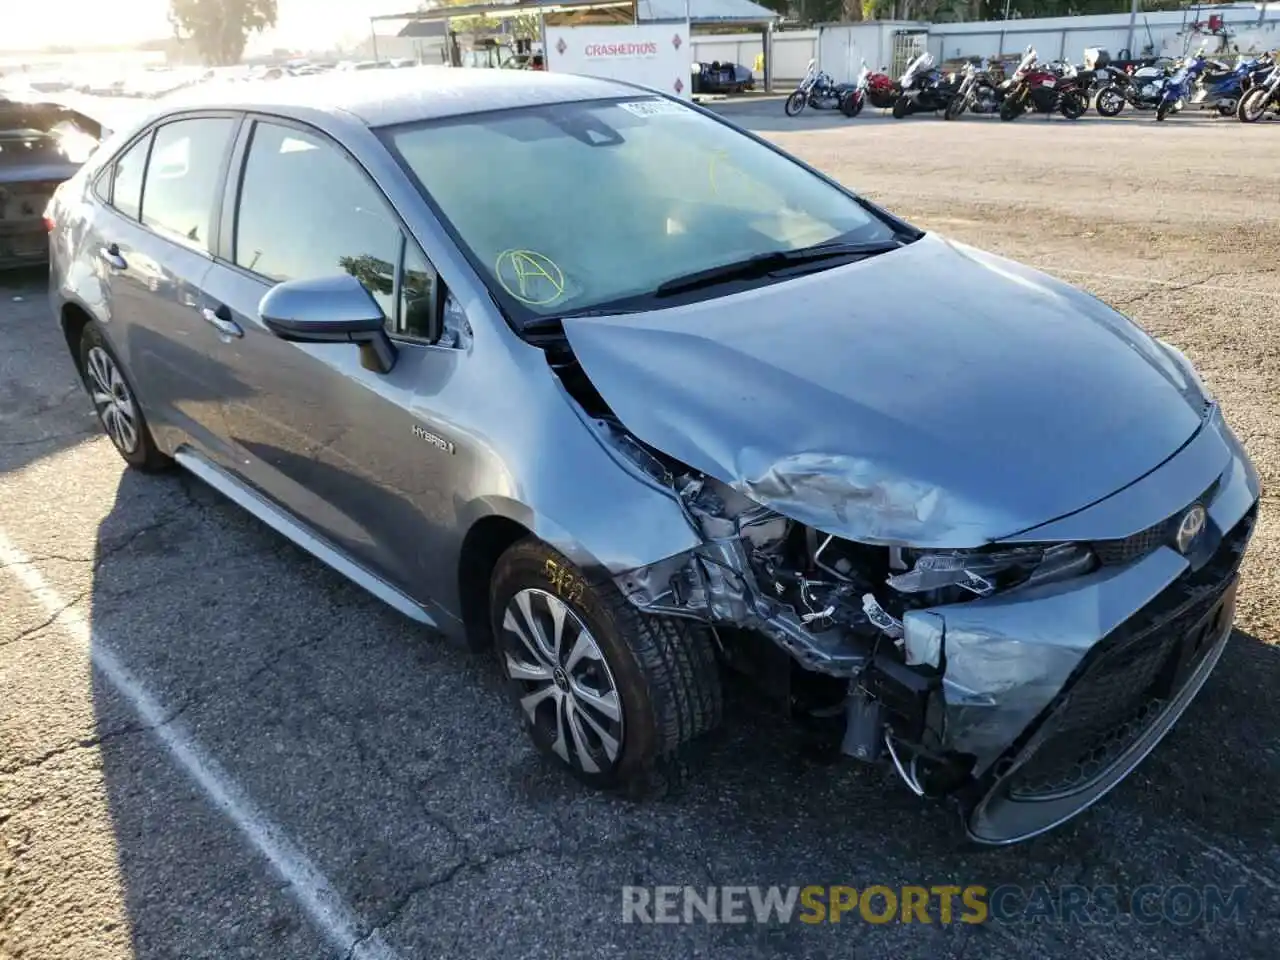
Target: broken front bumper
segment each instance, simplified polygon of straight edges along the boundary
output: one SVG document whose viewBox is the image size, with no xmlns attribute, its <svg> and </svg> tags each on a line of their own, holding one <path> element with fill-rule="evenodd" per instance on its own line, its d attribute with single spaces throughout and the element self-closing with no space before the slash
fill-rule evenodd
<svg viewBox="0 0 1280 960">
<path fill-rule="evenodd" d="M 1188 449 L 1189 460 L 1162 468 L 1184 473 L 1190 490 L 1208 479 L 1207 525 L 1186 555 L 1162 544 L 1129 561 L 1121 550 L 1092 574 L 1068 581 L 951 606 L 909 612 L 904 619 L 908 662 L 929 664 L 943 669 L 943 748 L 973 758 L 975 783 L 967 828 L 974 839 L 989 843 L 1010 843 L 1047 830 L 1093 803 L 1121 780 L 1145 757 L 1188 705 L 1216 663 L 1231 631 L 1238 568 L 1255 523 L 1259 491 L 1258 478 L 1240 445 L 1214 411 L 1199 449 Z M 1172 483 L 1158 471 L 1135 486 Z M 1225 469 L 1203 470 L 1225 454 Z M 1189 498 L 1172 515 L 1176 520 L 1195 498 Z"/>
</svg>

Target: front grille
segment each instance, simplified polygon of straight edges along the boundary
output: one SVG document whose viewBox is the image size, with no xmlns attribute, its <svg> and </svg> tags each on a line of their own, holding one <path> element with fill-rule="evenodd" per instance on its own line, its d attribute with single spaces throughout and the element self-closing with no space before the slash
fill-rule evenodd
<svg viewBox="0 0 1280 960">
<path fill-rule="evenodd" d="M 1122 627 L 1099 643 L 1048 709 L 1033 755 L 1013 773 L 1007 788 L 1011 800 L 1050 800 L 1083 791 L 1097 782 L 1173 700 L 1226 624 L 1231 605 L 1222 601 L 1232 585 L 1256 516 L 1256 507 L 1227 535 L 1207 565 L 1176 582 Z"/>
<path fill-rule="evenodd" d="M 1164 544 L 1173 543 L 1183 511 L 1179 512 L 1127 538 L 1094 541 L 1089 544 L 1100 564 L 1105 566 L 1126 564 L 1142 557 Z M 1218 484 L 1217 480 L 1193 502 L 1205 504 L 1211 501 Z"/>
</svg>

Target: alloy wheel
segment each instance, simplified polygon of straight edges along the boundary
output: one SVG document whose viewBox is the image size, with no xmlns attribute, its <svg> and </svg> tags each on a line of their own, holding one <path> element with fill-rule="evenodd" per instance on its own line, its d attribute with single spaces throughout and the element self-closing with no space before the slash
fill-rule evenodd
<svg viewBox="0 0 1280 960">
<path fill-rule="evenodd" d="M 549 742 L 551 750 L 568 764 L 586 774 L 604 773 L 616 764 L 623 741 L 623 705 L 602 650 L 583 621 L 561 599 L 540 589 L 527 588 L 516 593 L 506 607 L 503 620 L 503 662 L 509 678 L 521 686 L 520 705 L 530 725 Z"/>
<path fill-rule="evenodd" d="M 92 399 L 99 417 L 109 437 L 121 452 L 127 455 L 137 452 L 140 439 L 136 402 L 117 364 L 106 350 L 99 346 L 94 346 L 88 352 L 86 365 Z"/>
</svg>

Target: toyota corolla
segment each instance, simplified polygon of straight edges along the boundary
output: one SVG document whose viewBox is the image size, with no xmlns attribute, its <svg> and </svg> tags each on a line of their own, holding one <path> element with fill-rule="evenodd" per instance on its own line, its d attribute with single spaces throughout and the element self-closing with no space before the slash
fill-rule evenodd
<svg viewBox="0 0 1280 960">
<path fill-rule="evenodd" d="M 1132 771 L 1180 716 L 1215 666 L 1231 631 L 1238 568 L 1256 517 L 1259 479 L 1208 390 L 1183 355 L 1096 299 L 1037 271 L 915 228 L 766 142 L 701 108 L 621 83 L 551 74 L 442 70 L 410 78 L 385 70 L 204 91 L 116 135 L 56 196 L 50 208 L 54 312 L 107 434 L 132 467 L 183 467 L 414 620 L 493 649 L 535 747 L 590 785 L 644 793 L 668 783 L 689 745 L 720 723 L 722 672 L 743 672 L 796 719 L 858 761 L 891 765 L 914 794 L 958 800 L 969 837 L 995 845 L 1033 836 L 1082 811 Z"/>
</svg>

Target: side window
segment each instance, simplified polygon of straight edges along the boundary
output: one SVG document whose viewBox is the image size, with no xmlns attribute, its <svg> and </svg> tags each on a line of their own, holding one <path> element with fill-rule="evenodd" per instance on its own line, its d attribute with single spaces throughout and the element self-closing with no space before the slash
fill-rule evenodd
<svg viewBox="0 0 1280 960">
<path fill-rule="evenodd" d="M 223 162 L 235 128 L 235 122 L 231 118 L 213 117 L 174 121 L 157 129 L 147 171 L 142 216 L 144 224 L 178 236 L 204 250 L 210 250 L 210 231 L 217 199 L 220 194 Z"/>
<path fill-rule="evenodd" d="M 176 120 L 157 129 L 147 169 L 147 181 L 142 203 L 142 223 L 181 238 L 204 250 L 210 250 L 209 234 L 221 189 L 221 174 L 236 122 L 226 116 L 202 116 L 192 120 Z"/>
<path fill-rule="evenodd" d="M 390 332 L 431 342 L 435 341 L 439 335 L 436 300 L 437 275 L 416 245 L 411 241 L 406 244 L 401 278 L 399 312 L 397 320 Z"/>
<path fill-rule="evenodd" d="M 327 140 L 293 128 L 259 121 L 255 127 L 246 162 L 238 206 L 234 255 L 236 264 L 276 281 L 330 277 L 345 272 L 355 276 L 368 288 L 392 323 L 398 315 L 394 281 L 401 254 L 401 230 L 383 198 L 353 162 Z"/>
<path fill-rule="evenodd" d="M 113 206 L 121 213 L 133 219 L 140 219 L 144 175 L 152 136 L 148 134 L 118 157 L 113 167 L 112 181 L 110 185 L 110 199 Z"/>
</svg>

